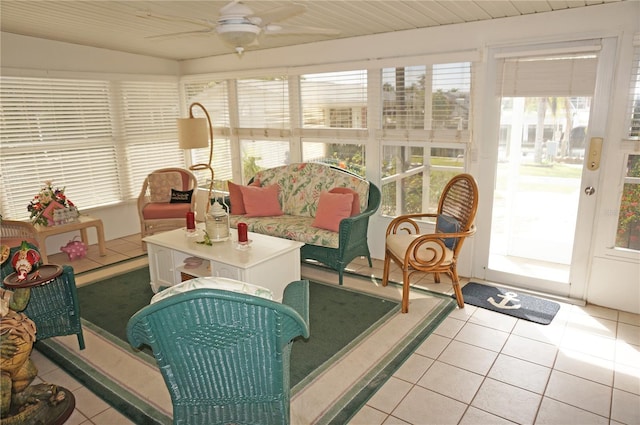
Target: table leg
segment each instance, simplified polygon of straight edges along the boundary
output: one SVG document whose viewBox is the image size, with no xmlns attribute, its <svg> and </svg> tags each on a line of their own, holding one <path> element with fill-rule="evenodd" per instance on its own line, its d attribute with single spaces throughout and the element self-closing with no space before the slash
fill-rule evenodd
<svg viewBox="0 0 640 425">
<path fill-rule="evenodd" d="M 86 227 L 80 229 L 80 233 L 82 242 L 87 246 L 89 245 L 88 237 Z"/>
<path fill-rule="evenodd" d="M 36 235 L 36 237 L 38 245 L 38 250 L 40 254 L 41 258 L 42 264 L 48 264 L 48 257 L 46 251 L 46 245 L 45 241 L 46 237 L 38 235 Z"/>
<path fill-rule="evenodd" d="M 102 221 L 98 221 L 95 225 L 97 236 L 99 248 L 99 251 L 101 256 L 105 256 L 106 254 L 105 240 L 104 233 L 104 227 Z"/>
</svg>

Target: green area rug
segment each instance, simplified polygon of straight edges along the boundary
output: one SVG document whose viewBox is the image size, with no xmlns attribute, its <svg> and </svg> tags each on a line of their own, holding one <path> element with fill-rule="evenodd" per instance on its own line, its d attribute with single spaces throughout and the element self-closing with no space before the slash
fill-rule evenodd
<svg viewBox="0 0 640 425">
<path fill-rule="evenodd" d="M 311 336 L 307 341 L 301 338 L 295 341 L 291 355 L 291 371 L 290 382 L 293 387 L 341 350 L 361 337 L 379 320 L 383 320 L 387 314 L 398 311 L 399 302 L 371 296 L 362 293 L 320 283 L 310 282 L 310 322 Z M 131 272 L 78 288 L 78 296 L 82 318 L 110 334 L 127 342 L 126 327 L 129 318 L 144 306 L 148 305 L 153 293 L 149 285 L 150 277 L 148 268 L 143 268 Z M 151 355 L 151 351 L 147 348 L 146 352 Z"/>
<path fill-rule="evenodd" d="M 78 288 L 78 293 L 88 349 L 80 352 L 72 340 L 59 341 L 54 339 L 37 342 L 37 348 L 86 386 L 138 424 L 170 423 L 171 404 L 152 396 L 146 397 L 127 376 L 119 377 L 112 365 L 124 361 L 137 361 L 140 369 L 154 375 L 156 386 L 162 386 L 161 377 L 155 366 L 155 361 L 149 354 L 132 349 L 126 341 L 125 329 L 128 318 L 148 303 L 153 294 L 150 289 L 148 268 L 143 268 Z M 374 338 L 391 339 L 381 331 L 393 320 L 403 319 L 399 313 L 399 302 L 334 285 L 312 282 L 310 286 L 310 321 L 311 337 L 307 340 L 297 339 L 292 349 L 291 368 L 292 395 L 298 396 L 300 404 L 306 405 L 306 398 L 315 397 L 313 387 L 335 371 L 336 366 L 362 346 L 372 342 L 375 347 L 384 346 Z M 348 391 L 338 391 L 338 400 L 332 401 L 318 414 L 323 420 L 299 419 L 300 423 L 340 423 L 346 421 L 364 404 L 444 318 L 454 309 L 455 303 L 446 296 L 433 300 L 433 306 L 426 317 L 419 320 L 399 337 L 400 344 L 393 342 L 393 346 L 378 357 L 366 358 L 363 372 L 358 374 Z M 95 359 L 92 350 L 115 353 L 110 357 L 122 356 L 123 360 L 101 363 Z M 292 417 L 310 409 L 296 407 L 292 397 Z"/>
</svg>

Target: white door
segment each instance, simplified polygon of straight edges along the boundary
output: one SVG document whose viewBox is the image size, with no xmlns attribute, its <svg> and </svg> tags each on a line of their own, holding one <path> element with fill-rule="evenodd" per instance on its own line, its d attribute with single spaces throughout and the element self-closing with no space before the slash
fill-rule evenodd
<svg viewBox="0 0 640 425">
<path fill-rule="evenodd" d="M 493 144 L 481 162 L 481 174 L 480 178 L 481 198 L 477 240 L 483 259 L 474 266 L 474 275 L 489 281 L 565 296 L 581 294 L 586 282 L 598 190 L 596 183 L 604 163 L 594 164 L 599 158 L 589 158 L 591 149 L 604 134 L 610 81 L 615 40 L 589 40 L 578 42 L 492 50 L 491 65 L 496 74 L 494 112 Z"/>
</svg>

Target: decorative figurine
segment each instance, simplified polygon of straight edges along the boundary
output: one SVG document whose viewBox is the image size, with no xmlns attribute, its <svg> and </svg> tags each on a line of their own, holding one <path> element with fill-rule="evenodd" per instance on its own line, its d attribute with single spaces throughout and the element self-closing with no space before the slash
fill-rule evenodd
<svg viewBox="0 0 640 425">
<path fill-rule="evenodd" d="M 20 248 L 14 255 L 11 261 L 13 267 L 18 275 L 18 281 L 23 281 L 27 280 L 28 274 L 33 271 L 37 272 L 29 278 L 34 279 L 38 277 L 37 270 L 41 261 L 41 257 L 38 251 L 30 247 L 27 241 L 22 241 Z"/>
</svg>

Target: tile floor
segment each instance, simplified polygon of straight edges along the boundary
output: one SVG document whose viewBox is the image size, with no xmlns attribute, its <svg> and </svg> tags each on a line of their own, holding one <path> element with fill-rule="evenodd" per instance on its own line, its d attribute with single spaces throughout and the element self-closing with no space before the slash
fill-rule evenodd
<svg viewBox="0 0 640 425">
<path fill-rule="evenodd" d="M 561 303 L 562 307 L 550 326 L 539 325 L 468 305 L 453 312 L 351 420 L 351 424 L 544 424 L 640 424 L 640 316 L 597 306 L 583 306 Z M 66 424 L 131 424 L 127 419 L 59 369 L 41 354 L 34 350 L 33 357 L 39 370 L 39 380 L 56 383 L 71 390 L 76 398 L 76 409 Z M 88 257 L 71 263 L 78 273 L 142 254 L 139 234 L 107 242 L 108 256 L 97 256 L 97 247 L 90 247 Z M 372 271 L 362 259 L 351 263 L 351 269 L 362 274 L 381 276 L 382 263 L 376 260 Z M 451 286 L 445 283 L 435 285 L 429 275 L 415 281 L 430 290 L 451 293 Z M 50 262 L 67 263 L 65 254 L 50 255 Z"/>
</svg>

